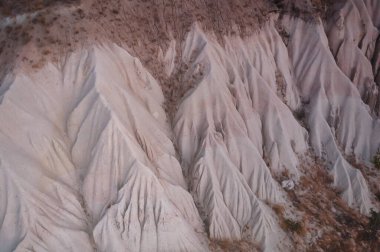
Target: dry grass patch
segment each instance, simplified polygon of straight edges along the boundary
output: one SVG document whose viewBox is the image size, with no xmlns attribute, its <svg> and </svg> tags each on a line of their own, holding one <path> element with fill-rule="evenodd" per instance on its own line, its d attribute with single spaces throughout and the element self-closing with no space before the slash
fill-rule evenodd
<svg viewBox="0 0 380 252">
<path fill-rule="evenodd" d="M 221 240 L 211 240 L 209 244 L 209 247 L 211 251 L 216 252 L 245 252 L 256 252 L 261 251 L 258 245 L 250 241 L 240 240 L 241 241 Z"/>
</svg>

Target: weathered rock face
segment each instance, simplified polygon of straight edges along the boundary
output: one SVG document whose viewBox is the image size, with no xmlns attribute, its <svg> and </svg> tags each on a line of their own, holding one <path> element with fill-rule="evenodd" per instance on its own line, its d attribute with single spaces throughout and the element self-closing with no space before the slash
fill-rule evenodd
<svg viewBox="0 0 380 252">
<path fill-rule="evenodd" d="M 51 7 L 53 12 L 61 13 L 56 22 L 75 22 L 69 19 L 72 12 L 84 17 L 80 24 L 87 39 L 68 33 L 64 47 L 72 50 L 58 50 L 59 27 L 50 32 L 54 42 L 49 51 L 38 48 L 40 36 L 2 51 L 0 62 L 6 64 L 0 76 L 0 251 L 204 251 L 216 249 L 210 240 L 250 242 L 240 250 L 290 251 L 318 245 L 318 235 L 296 245 L 293 235 L 286 232 L 274 206 L 282 206 L 289 218 L 302 219 L 304 214 L 299 202 L 293 202 L 291 191 L 302 189 L 302 177 L 308 177 L 314 167 L 305 167 L 305 159 L 317 158 L 332 179 L 331 186 L 350 207 L 364 215 L 380 204 L 373 196 L 380 188 L 370 184 L 367 175 L 371 171 L 373 178 L 380 175 L 370 163 L 380 147 L 380 43 L 380 2 L 375 0 L 325 1 L 260 1 L 256 3 L 225 0 L 215 5 L 211 0 L 203 3 L 215 13 L 207 16 L 207 9 L 202 9 L 199 2 L 183 1 L 184 23 L 176 23 L 178 2 L 174 1 L 169 5 L 144 0 L 143 5 L 165 6 L 157 10 L 157 30 L 162 29 L 164 39 L 151 42 L 144 40 L 144 32 L 134 32 L 139 20 L 124 29 L 117 24 L 130 20 L 133 12 L 143 16 L 137 1 L 115 1 L 119 6 L 132 8 L 125 10 L 120 7 L 101 17 L 103 24 L 96 24 L 93 15 L 102 3 L 95 1 L 85 1 L 78 6 Z M 2 28 L 25 25 L 30 18 L 37 17 L 40 32 L 40 13 L 3 18 Z M 249 25 L 253 17 L 243 19 L 251 7 L 257 23 Z M 176 20 L 167 21 L 165 14 L 170 7 L 169 17 L 176 16 Z M 291 187 L 282 188 L 281 182 L 292 183 Z M 320 192 L 304 191 L 318 198 Z M 124 14 L 125 21 L 117 19 Z M 13 52 L 20 49 L 17 58 Z"/>
</svg>

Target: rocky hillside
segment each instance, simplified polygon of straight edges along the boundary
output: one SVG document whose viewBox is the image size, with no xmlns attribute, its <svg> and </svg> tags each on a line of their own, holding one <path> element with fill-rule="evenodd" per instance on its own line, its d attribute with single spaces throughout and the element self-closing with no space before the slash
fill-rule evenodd
<svg viewBox="0 0 380 252">
<path fill-rule="evenodd" d="M 380 208 L 380 0 L 308 0 L 304 1 L 198 0 L 119 0 L 35 1 L 1 1 L 0 6 L 0 176 L 0 251 L 323 251 L 375 251 L 379 248 Z"/>
</svg>

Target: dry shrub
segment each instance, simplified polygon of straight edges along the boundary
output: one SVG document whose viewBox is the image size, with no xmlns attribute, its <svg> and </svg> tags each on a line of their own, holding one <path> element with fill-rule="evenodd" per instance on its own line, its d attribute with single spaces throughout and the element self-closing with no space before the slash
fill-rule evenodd
<svg viewBox="0 0 380 252">
<path fill-rule="evenodd" d="M 276 214 L 278 216 L 280 225 L 281 227 L 284 231 L 299 235 L 300 236 L 305 236 L 307 232 L 306 226 L 305 224 L 305 220 L 299 221 L 288 218 L 286 218 L 284 214 L 285 210 L 284 206 L 278 204 L 275 204 L 271 205 L 272 209 Z"/>
<path fill-rule="evenodd" d="M 281 216 L 283 216 L 285 209 L 282 205 L 277 204 L 273 204 L 275 205 L 272 205 L 272 208 L 276 214 L 276 215 L 280 217 Z"/>
</svg>

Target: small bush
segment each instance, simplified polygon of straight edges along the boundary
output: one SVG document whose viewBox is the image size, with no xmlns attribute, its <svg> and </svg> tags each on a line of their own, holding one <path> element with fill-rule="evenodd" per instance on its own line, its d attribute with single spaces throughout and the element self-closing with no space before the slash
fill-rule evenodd
<svg viewBox="0 0 380 252">
<path fill-rule="evenodd" d="M 78 16 L 82 19 L 85 17 L 85 14 L 83 10 L 79 8 L 77 11 Z"/>
<path fill-rule="evenodd" d="M 379 229 L 380 231 L 380 212 L 377 212 L 372 209 L 371 209 L 370 213 L 371 215 L 369 219 L 369 223 L 368 225 L 370 230 L 377 232 Z"/>
<path fill-rule="evenodd" d="M 21 37 L 21 40 L 22 44 L 26 44 L 30 42 L 32 40 L 32 36 L 26 31 L 23 31 L 20 37 Z"/>
<path fill-rule="evenodd" d="M 285 218 L 284 221 L 284 225 L 285 229 L 292 232 L 293 233 L 301 234 L 303 230 L 303 226 L 302 226 L 301 222 Z"/>
<path fill-rule="evenodd" d="M 378 201 L 380 201 L 380 192 L 377 192 L 375 195 Z"/>
<path fill-rule="evenodd" d="M 306 113 L 304 109 L 302 108 L 300 108 L 294 111 L 293 112 L 294 117 L 298 120 L 301 121 L 303 121 L 305 118 L 306 117 Z"/>
<path fill-rule="evenodd" d="M 367 241 L 373 241 L 378 239 L 378 238 L 377 234 L 380 229 L 380 213 L 375 211 L 372 209 L 371 208 L 369 220 L 366 230 L 364 231 L 360 234 L 361 239 Z"/>
<path fill-rule="evenodd" d="M 380 149 L 376 154 L 373 159 L 373 163 L 376 169 L 380 170 Z"/>
<path fill-rule="evenodd" d="M 52 52 L 48 49 L 46 49 L 42 51 L 42 54 L 46 56 L 47 55 L 51 53 Z"/>
</svg>

